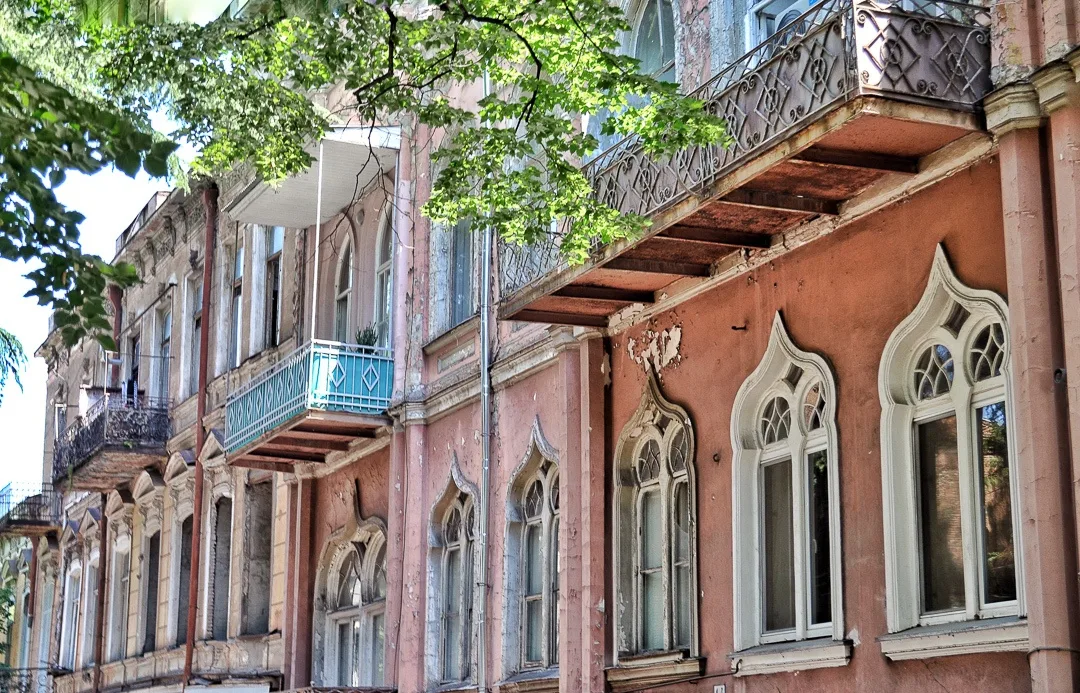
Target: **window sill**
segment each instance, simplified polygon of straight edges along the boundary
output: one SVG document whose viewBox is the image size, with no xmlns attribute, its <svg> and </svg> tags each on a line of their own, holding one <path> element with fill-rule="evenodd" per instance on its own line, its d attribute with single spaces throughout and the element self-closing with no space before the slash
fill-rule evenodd
<svg viewBox="0 0 1080 693">
<path fill-rule="evenodd" d="M 728 655 L 736 676 L 745 676 L 846 666 L 850 662 L 852 648 L 850 642 L 821 638 L 809 640 L 762 645 Z"/>
<path fill-rule="evenodd" d="M 1029 648 L 1028 629 L 1027 621 L 1016 617 L 998 618 L 930 626 L 917 627 L 878 638 L 882 653 L 891 661 L 898 661 L 977 653 L 994 652 L 1025 651 Z"/>
<path fill-rule="evenodd" d="M 618 666 L 610 668 L 605 671 L 607 681 L 613 693 L 636 689 L 663 685 L 681 681 L 703 675 L 705 658 L 689 657 L 682 651 L 677 651 L 620 658 Z"/>
<path fill-rule="evenodd" d="M 455 326 L 445 330 L 431 339 L 422 346 L 422 351 L 427 355 L 440 351 L 445 347 L 456 343 L 461 338 L 467 335 L 471 337 L 472 333 L 478 331 L 479 325 L 479 315 L 474 315 Z"/>
<path fill-rule="evenodd" d="M 559 670 L 556 666 L 551 668 L 528 670 L 509 677 L 498 684 L 498 690 L 502 693 L 553 693 L 559 691 Z"/>
</svg>

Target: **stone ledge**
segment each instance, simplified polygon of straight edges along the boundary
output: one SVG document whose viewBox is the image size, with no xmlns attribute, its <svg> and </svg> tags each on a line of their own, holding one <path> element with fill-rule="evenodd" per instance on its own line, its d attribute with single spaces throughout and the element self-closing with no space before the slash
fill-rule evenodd
<svg viewBox="0 0 1080 693">
<path fill-rule="evenodd" d="M 691 679 L 703 675 L 705 658 L 689 657 L 682 652 L 672 652 L 621 659 L 619 666 L 606 669 L 605 674 L 610 690 L 614 693 L 674 683 Z"/>
<path fill-rule="evenodd" d="M 996 652 L 1025 651 L 1029 650 L 1028 621 L 1014 617 L 1005 617 L 978 621 L 969 621 L 933 626 L 918 627 L 877 638 L 882 652 L 891 661 L 898 661 L 977 653 Z"/>
<path fill-rule="evenodd" d="M 784 672 L 791 672 L 815 669 L 846 666 L 851 658 L 852 647 L 850 641 L 840 641 L 829 639 L 815 639 L 803 641 L 778 643 L 763 645 L 728 655 L 736 677 Z"/>
</svg>

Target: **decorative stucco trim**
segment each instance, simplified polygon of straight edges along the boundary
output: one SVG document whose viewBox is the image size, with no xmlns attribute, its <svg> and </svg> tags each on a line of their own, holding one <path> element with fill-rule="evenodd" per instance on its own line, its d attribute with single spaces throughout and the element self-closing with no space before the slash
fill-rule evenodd
<svg viewBox="0 0 1080 693">
<path fill-rule="evenodd" d="M 829 639 L 818 639 L 796 642 L 787 642 L 760 646 L 728 655 L 736 677 L 786 672 L 794 672 L 815 669 L 846 666 L 850 661 L 852 650 L 851 642 Z"/>
<path fill-rule="evenodd" d="M 895 661 L 930 658 L 955 655 L 994 652 L 1026 652 L 1030 648 L 1028 622 L 1023 619 L 1007 617 L 944 626 L 918 627 L 878 638 L 882 653 L 890 660 Z"/>
</svg>

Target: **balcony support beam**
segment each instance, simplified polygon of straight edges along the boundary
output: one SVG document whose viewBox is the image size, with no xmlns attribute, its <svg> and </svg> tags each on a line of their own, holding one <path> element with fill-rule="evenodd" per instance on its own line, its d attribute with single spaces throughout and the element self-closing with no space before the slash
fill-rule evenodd
<svg viewBox="0 0 1080 693">
<path fill-rule="evenodd" d="M 649 291 L 630 290 L 618 288 L 597 286 L 569 285 L 556 291 L 553 295 L 562 298 L 579 299 L 595 301 L 619 303 L 653 303 L 655 299 L 654 293 Z"/>
<path fill-rule="evenodd" d="M 683 241 L 689 241 L 734 247 L 765 249 L 770 247 L 772 237 L 767 234 L 752 233 L 731 229 L 712 228 L 676 225 L 665 231 L 660 237 Z"/>
<path fill-rule="evenodd" d="M 870 152 L 861 152 L 810 147 L 795 155 L 792 160 L 805 162 L 878 171 L 885 173 L 895 173 L 914 174 L 918 173 L 919 163 L 917 158 L 887 155 Z"/>
<path fill-rule="evenodd" d="M 318 437 L 313 438 L 303 432 L 295 432 L 291 431 L 287 434 L 278 436 L 263 447 L 271 447 L 313 451 L 317 450 L 328 451 L 345 451 L 349 449 L 349 442 Z M 339 436 L 348 440 L 355 440 L 349 436 Z"/>
<path fill-rule="evenodd" d="M 540 322 L 554 324 L 570 325 L 601 328 L 607 326 L 607 318 L 603 316 L 566 313 L 552 311 L 530 310 L 523 310 L 510 317 L 511 319 L 529 322 Z"/>
<path fill-rule="evenodd" d="M 787 194 L 778 192 L 741 189 L 737 189 L 724 196 L 720 201 L 725 203 L 802 213 L 834 216 L 839 213 L 839 203 L 835 201 Z"/>
<path fill-rule="evenodd" d="M 265 457 L 261 459 L 255 459 L 248 455 L 230 459 L 230 465 L 235 467 L 275 472 L 291 473 L 295 472 L 295 462 L 284 458 L 275 458 Z"/>
<path fill-rule="evenodd" d="M 711 273 L 710 265 L 706 264 L 628 257 L 615 257 L 602 266 L 603 269 L 656 274 L 662 274 L 695 277 L 708 277 Z"/>
</svg>

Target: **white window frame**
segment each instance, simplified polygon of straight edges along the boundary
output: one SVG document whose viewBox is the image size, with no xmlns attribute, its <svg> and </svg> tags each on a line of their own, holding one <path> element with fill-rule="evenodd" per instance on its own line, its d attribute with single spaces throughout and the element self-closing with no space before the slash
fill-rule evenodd
<svg viewBox="0 0 1080 693">
<path fill-rule="evenodd" d="M 64 578 L 64 585 L 63 608 L 58 663 L 61 668 L 71 670 L 75 669 L 81 618 L 82 614 L 81 610 L 83 579 L 82 563 L 80 559 L 76 558 L 71 561 Z"/>
<path fill-rule="evenodd" d="M 229 337 L 227 347 L 229 368 L 236 368 L 243 362 L 243 342 L 244 288 L 244 246 L 241 244 L 233 249 L 232 258 L 233 260 L 229 286 L 229 318 L 228 333 Z"/>
<path fill-rule="evenodd" d="M 1007 303 L 995 292 L 967 287 L 954 274 L 940 244 L 936 251 L 925 292 L 913 312 L 899 324 L 886 343 L 879 369 L 879 393 L 882 407 L 881 428 L 886 574 L 887 618 L 889 632 L 894 633 L 922 625 L 935 625 L 1003 616 L 1025 616 L 1022 546 L 1021 471 L 1016 447 Z M 917 468 L 916 425 L 952 414 L 956 414 L 965 582 L 965 607 L 952 611 L 925 613 L 923 609 L 919 506 L 916 476 Z M 978 475 L 975 458 L 978 432 L 971 423 L 977 407 L 1004 401 L 1010 466 L 1010 494 L 1017 591 L 1016 601 L 989 605 L 983 602 L 981 567 L 981 504 L 977 495 Z M 914 390 L 914 366 L 924 351 L 936 343 L 948 348 L 953 358 L 953 380 L 949 393 L 920 403 Z M 973 338 L 992 322 L 1001 324 L 1004 335 L 1002 374 L 988 383 L 976 383 L 969 373 L 969 352 Z M 968 314 L 958 332 L 951 328 L 958 307 Z"/>
<path fill-rule="evenodd" d="M 560 518 L 559 505 L 559 470 L 556 464 L 545 461 L 526 481 L 519 503 L 523 511 L 520 532 L 520 630 L 520 661 L 523 669 L 550 667 L 558 663 L 558 645 L 559 641 L 557 625 L 558 603 L 558 534 Z M 536 595 L 529 595 L 527 590 L 529 563 L 527 539 L 530 532 L 535 529 L 540 535 L 540 556 L 541 592 Z M 528 660 L 529 621 L 527 612 L 530 601 L 540 601 L 541 655 L 539 660 Z M 535 484 L 539 484 L 541 490 L 539 510 L 530 514 L 528 506 L 528 495 Z"/>
<path fill-rule="evenodd" d="M 631 57 L 637 57 L 637 49 L 641 28 L 647 8 L 652 0 L 638 0 L 632 8 L 632 15 L 633 19 L 626 46 L 626 53 Z M 677 3 L 672 0 L 672 13 L 671 13 L 673 45 L 673 56 L 672 60 L 664 64 L 650 76 L 657 78 L 671 71 L 675 81 L 676 65 L 678 61 L 679 47 L 679 24 L 676 14 Z M 665 0 L 656 0 L 659 20 L 662 22 L 663 18 L 662 4 Z M 661 58 L 664 50 L 663 37 L 664 33 L 661 26 L 660 36 L 661 40 Z"/>
<path fill-rule="evenodd" d="M 331 340 L 343 343 L 352 343 L 355 330 L 351 331 L 353 327 L 353 287 L 355 282 L 354 275 L 354 246 L 351 237 L 347 236 L 338 253 L 338 260 L 335 267 L 334 282 L 334 299 L 333 320 Z M 339 307 L 344 301 L 344 314 L 339 313 Z M 341 286 L 343 271 L 346 279 L 345 286 Z M 339 324 L 340 319 L 344 319 L 344 325 Z"/>
<path fill-rule="evenodd" d="M 840 642 L 844 637 L 841 547 L 838 432 L 836 422 L 836 384 L 831 368 L 822 356 L 797 348 L 787 332 L 779 312 L 773 320 L 768 346 L 759 365 L 740 387 L 733 404 L 731 430 L 733 453 L 732 467 L 734 608 L 736 652 L 763 644 L 825 638 Z M 766 632 L 763 557 L 763 468 L 780 462 L 790 462 L 791 469 L 795 580 L 795 628 Z M 809 549 L 809 484 L 806 469 L 810 454 L 825 451 L 828 465 L 827 481 L 831 619 L 828 623 L 811 624 Z M 788 405 L 788 434 L 775 443 L 763 439 L 761 422 L 767 407 L 779 398 Z M 807 395 L 816 387 L 825 400 L 823 408 L 815 411 L 819 426 L 813 429 L 806 420 Z M 828 665 L 843 665 L 848 659 L 844 656 Z"/>
<path fill-rule="evenodd" d="M 106 661 L 116 661 L 124 659 L 127 653 L 127 634 L 131 572 L 131 536 L 123 535 L 113 542 L 110 564 L 107 637 L 106 648 Z"/>
<path fill-rule="evenodd" d="M 651 374 L 637 410 L 623 428 L 615 450 L 616 478 L 614 493 L 615 520 L 612 535 L 615 565 L 614 576 L 614 593 L 618 602 L 632 605 L 615 611 L 615 666 L 638 655 L 675 656 L 679 658 L 697 658 L 699 654 L 699 619 L 697 553 L 697 511 L 694 427 L 686 411 L 663 397 L 655 378 Z M 640 550 L 641 503 L 645 493 L 660 492 L 663 523 L 662 578 L 664 593 L 664 648 L 645 650 L 642 629 Z M 685 647 L 676 642 L 675 622 L 674 537 L 675 530 L 672 506 L 676 485 L 687 484 L 689 511 L 690 599 L 689 610 L 690 642 Z M 660 458 L 658 477 L 646 484 L 639 483 L 637 467 L 640 452 L 650 440 L 659 444 Z M 686 445 L 684 469 L 676 471 L 672 467 L 670 449 L 679 430 L 684 431 Z"/>
<path fill-rule="evenodd" d="M 326 659 L 326 681 L 335 686 L 378 686 L 384 684 L 385 666 L 384 660 L 376 667 L 376 659 L 385 657 L 385 630 L 383 651 L 378 651 L 374 635 L 375 620 L 381 616 L 385 627 L 385 600 L 386 540 L 384 531 L 370 528 L 358 532 L 355 541 L 343 542 L 331 565 L 328 583 L 327 600 L 337 601 L 341 587 L 341 573 L 344 563 L 354 555 L 358 565 L 357 576 L 360 592 L 360 603 L 342 607 L 339 601 L 333 609 L 327 608 L 325 634 L 330 645 Z M 340 670 L 341 650 L 340 625 L 355 625 L 349 633 L 359 631 L 361 639 L 359 646 L 354 644 L 350 634 L 349 647 L 358 658 L 354 661 L 356 681 L 344 681 Z M 381 594 L 377 588 L 380 569 L 382 571 L 383 585 Z M 383 670 L 381 676 L 376 673 L 376 668 Z"/>
<path fill-rule="evenodd" d="M 378 346 L 385 348 L 391 347 L 393 324 L 393 305 L 394 273 L 393 269 L 395 252 L 394 234 L 389 211 L 383 217 L 376 240 L 374 296 L 374 321 L 379 337 Z M 385 300 L 380 300 L 380 294 L 385 295 Z"/>
<path fill-rule="evenodd" d="M 263 262 L 264 270 L 263 281 L 264 293 L 263 302 L 264 308 L 263 347 L 277 347 L 281 342 L 281 331 L 284 276 L 283 256 L 287 229 L 279 226 L 263 226 L 265 257 Z M 279 227 L 282 235 L 282 248 L 274 250 L 272 241 L 273 236 Z M 276 283 L 271 287 L 270 272 L 272 266 L 276 266 Z M 276 294 L 277 297 L 275 301 L 272 294 Z"/>
<path fill-rule="evenodd" d="M 94 631 L 96 627 L 97 607 L 97 598 L 95 593 L 102 588 L 99 578 L 100 553 L 96 547 L 92 550 L 82 581 L 82 615 L 80 619 L 82 624 L 81 643 L 78 649 L 78 661 L 81 669 L 94 665 Z M 91 578 L 93 582 L 93 590 L 91 586 Z"/>
<path fill-rule="evenodd" d="M 200 349 L 201 331 L 207 329 L 206 316 L 202 315 L 202 291 L 206 289 L 202 285 L 202 275 L 197 273 L 189 279 L 187 292 L 189 304 L 188 319 L 188 362 L 189 368 L 186 386 L 187 388 L 186 395 L 190 396 L 196 394 L 198 390 L 200 365 L 199 360 L 201 356 Z M 199 332 L 195 330 L 198 322 Z"/>
</svg>

